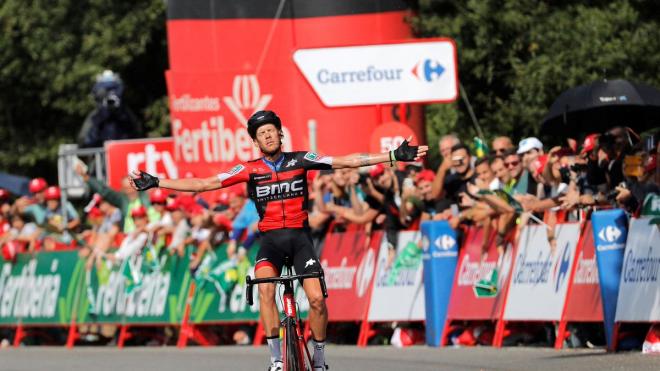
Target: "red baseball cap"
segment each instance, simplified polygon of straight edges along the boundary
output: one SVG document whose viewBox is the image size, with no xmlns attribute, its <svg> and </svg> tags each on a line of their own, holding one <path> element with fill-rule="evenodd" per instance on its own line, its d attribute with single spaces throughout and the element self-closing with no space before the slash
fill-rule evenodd
<svg viewBox="0 0 660 371">
<path fill-rule="evenodd" d="M 167 192 L 160 188 L 155 188 L 150 194 L 150 202 L 155 203 L 165 203 L 167 198 Z"/>
<path fill-rule="evenodd" d="M 232 230 L 232 221 L 228 218 L 226 214 L 222 213 L 216 213 L 213 217 L 213 222 L 216 226 L 224 228 L 228 230 Z"/>
<path fill-rule="evenodd" d="M 542 173 L 547 163 L 549 155 L 545 154 L 540 156 L 535 160 L 534 159 L 534 164 L 536 167 L 535 171 L 535 175 L 538 176 Z"/>
<path fill-rule="evenodd" d="M 195 204 L 194 205 L 188 208 L 188 213 L 192 216 L 202 215 L 203 214 L 205 210 L 201 205 Z"/>
<path fill-rule="evenodd" d="M 102 214 L 99 208 L 95 207 L 92 207 L 87 213 L 88 218 L 97 218 L 102 216 Z"/>
<path fill-rule="evenodd" d="M 432 170 L 426 169 L 418 173 L 415 179 L 416 182 L 427 181 L 431 182 L 435 179 L 435 174 Z"/>
<path fill-rule="evenodd" d="M 219 204 L 227 206 L 229 204 L 230 194 L 231 193 L 224 189 L 219 191 L 216 198 L 216 202 Z"/>
<path fill-rule="evenodd" d="M 59 187 L 57 186 L 51 186 L 47 188 L 46 187 L 45 193 L 44 195 L 46 200 L 59 200 L 61 196 L 61 191 Z"/>
<path fill-rule="evenodd" d="M 48 187 L 48 185 L 44 178 L 35 178 L 30 181 L 29 186 L 29 191 L 32 193 L 37 193 L 42 191 Z"/>
<path fill-rule="evenodd" d="M 170 197 L 169 196 L 166 200 L 166 210 L 170 211 L 174 211 L 180 209 L 180 204 L 178 198 Z"/>
<path fill-rule="evenodd" d="M 584 154 L 591 151 L 595 148 L 597 139 L 598 139 L 599 135 L 600 134 L 590 134 L 585 137 L 585 138 L 582 144 L 580 154 Z"/>
<path fill-rule="evenodd" d="M 135 218 L 138 217 L 146 217 L 147 213 L 146 209 L 144 206 L 140 205 L 141 206 L 134 207 L 131 211 L 131 217 Z"/>
<path fill-rule="evenodd" d="M 371 178 L 376 179 L 382 175 L 385 171 L 385 166 L 381 163 L 374 165 L 369 172 L 369 174 Z"/>
</svg>

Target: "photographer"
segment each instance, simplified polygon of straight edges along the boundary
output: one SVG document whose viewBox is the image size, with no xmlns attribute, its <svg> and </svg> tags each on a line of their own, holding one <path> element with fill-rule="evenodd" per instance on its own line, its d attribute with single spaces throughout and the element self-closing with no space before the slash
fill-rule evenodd
<svg viewBox="0 0 660 371">
<path fill-rule="evenodd" d="M 618 205 L 629 213 L 634 214 L 638 213 L 642 203 L 648 194 L 655 193 L 660 195 L 660 188 L 654 179 L 657 165 L 657 157 L 645 151 L 639 144 L 633 151 L 633 154 L 624 158 L 623 167 L 624 181 L 616 187 L 612 194 L 616 194 L 615 199 Z"/>
<path fill-rule="evenodd" d="M 123 102 L 123 94 L 124 86 L 122 81 L 117 74 L 109 70 L 106 70 L 97 76 L 96 81 L 91 92 L 96 104 L 96 108 L 87 116 L 78 135 L 78 143 L 80 147 L 102 147 L 104 142 L 108 140 L 112 140 L 136 138 L 142 136 L 141 126 L 133 113 Z"/>
<path fill-rule="evenodd" d="M 618 126 L 609 130 L 598 138 L 599 149 L 598 160 L 599 165 L 603 170 L 608 181 L 609 189 L 613 189 L 624 180 L 623 167 L 623 160 L 625 155 L 629 153 L 632 148 L 639 139 L 636 133 L 626 127 Z"/>
</svg>

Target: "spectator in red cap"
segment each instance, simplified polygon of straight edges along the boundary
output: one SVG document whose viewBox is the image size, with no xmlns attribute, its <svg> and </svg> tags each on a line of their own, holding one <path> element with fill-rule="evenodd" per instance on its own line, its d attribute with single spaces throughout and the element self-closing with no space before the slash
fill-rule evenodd
<svg viewBox="0 0 660 371">
<path fill-rule="evenodd" d="M 153 213 L 150 214 L 149 223 L 146 229 L 151 233 L 157 233 L 158 230 L 164 227 L 173 225 L 170 213 L 168 211 L 166 205 L 167 205 L 168 195 L 166 191 L 157 187 L 151 191 L 149 195 L 149 199 L 153 209 Z M 156 244 L 162 246 L 165 241 L 161 239 L 161 243 Z"/>
<path fill-rule="evenodd" d="M 23 213 L 25 214 L 16 213 L 11 216 L 11 227 L 0 239 L 0 246 L 1 246 L 12 241 L 19 243 L 19 245 L 27 247 L 27 250 L 31 252 L 35 250 L 36 244 L 42 234 L 42 230 L 32 221 L 32 214 Z"/>
<path fill-rule="evenodd" d="M 61 200 L 61 191 L 59 187 L 55 186 L 50 186 L 45 190 L 44 195 L 46 202 L 46 235 L 44 241 L 44 247 L 47 251 L 55 249 L 57 244 L 69 245 L 73 241 L 75 229 L 80 225 L 80 218 L 77 212 L 73 206 L 68 200 L 63 206 Z"/>
<path fill-rule="evenodd" d="M 166 249 L 170 255 L 177 253 L 180 257 L 184 256 L 186 239 L 190 231 L 190 227 L 183 207 L 179 201 L 179 196 L 174 197 L 168 197 L 166 203 L 166 209 L 171 219 L 171 224 L 165 225 L 157 231 L 158 236 L 171 236 L 171 238 L 167 244 Z"/>
<path fill-rule="evenodd" d="M 145 246 L 148 240 L 148 234 L 146 230 L 148 222 L 147 210 L 144 206 L 140 205 L 130 210 L 130 215 L 135 224 L 135 228 L 125 236 L 118 250 L 113 253 L 106 253 L 105 256 L 108 260 L 114 263 L 121 263 L 126 259 L 135 256 L 140 253 Z"/>
<path fill-rule="evenodd" d="M 185 245 L 191 244 L 195 246 L 195 251 L 190 263 L 190 268 L 194 270 L 199 266 L 206 252 L 211 249 L 211 233 L 209 215 L 207 211 L 200 205 L 196 205 L 195 207 L 189 209 L 188 212 L 191 228 L 189 236 L 185 241 Z"/>
<path fill-rule="evenodd" d="M 84 209 L 88 214 L 88 222 L 90 217 L 94 220 L 93 214 L 98 211 L 100 220 L 96 222 L 92 221 L 92 229 L 83 233 L 87 242 L 88 249 L 81 250 L 81 256 L 89 255 L 86 266 L 89 271 L 95 262 L 100 263 L 101 259 L 116 240 L 117 236 L 121 233 L 122 216 L 120 210 L 102 198 L 99 194 L 95 194 L 90 202 Z"/>
<path fill-rule="evenodd" d="M 21 197 L 17 199 L 12 210 L 13 213 L 26 213 L 31 214 L 34 221 L 40 226 L 45 226 L 46 218 L 46 207 L 45 192 L 48 187 L 47 182 L 42 178 L 34 178 L 29 183 L 28 189 L 32 195 L 31 197 Z"/>
<path fill-rule="evenodd" d="M 10 195 L 8 191 L 4 189 L 0 188 L 0 238 L 10 229 L 10 214 L 12 206 L 11 204 Z"/>
</svg>

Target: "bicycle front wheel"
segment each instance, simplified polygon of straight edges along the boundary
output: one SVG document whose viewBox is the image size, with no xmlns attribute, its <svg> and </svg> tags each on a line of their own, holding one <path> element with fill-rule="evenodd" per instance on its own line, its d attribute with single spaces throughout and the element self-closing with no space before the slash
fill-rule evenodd
<svg viewBox="0 0 660 371">
<path fill-rule="evenodd" d="M 304 366 L 301 362 L 301 357 L 296 328 L 295 320 L 291 318 L 287 318 L 286 321 L 285 331 L 286 353 L 286 367 L 284 371 L 305 371 Z"/>
</svg>

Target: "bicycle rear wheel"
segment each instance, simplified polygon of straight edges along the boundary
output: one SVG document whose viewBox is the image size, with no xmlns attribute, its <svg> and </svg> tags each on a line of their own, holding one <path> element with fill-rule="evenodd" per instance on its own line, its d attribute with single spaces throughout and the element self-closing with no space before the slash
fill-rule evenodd
<svg viewBox="0 0 660 371">
<path fill-rule="evenodd" d="M 291 318 L 287 318 L 286 321 L 285 331 L 286 339 L 285 338 L 286 346 L 286 371 L 305 371 L 304 364 L 300 363 L 301 356 L 298 341 L 298 337 L 296 329 L 295 320 Z"/>
</svg>

